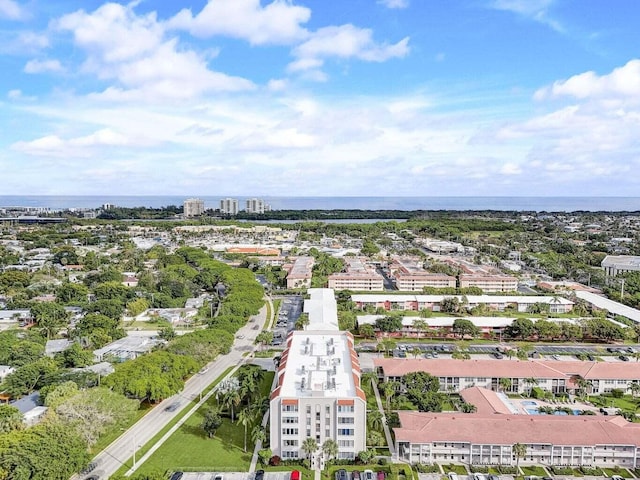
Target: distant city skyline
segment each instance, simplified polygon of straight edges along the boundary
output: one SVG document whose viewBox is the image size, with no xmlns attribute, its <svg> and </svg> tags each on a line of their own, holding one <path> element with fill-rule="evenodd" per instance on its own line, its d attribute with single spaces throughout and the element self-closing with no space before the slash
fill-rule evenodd
<svg viewBox="0 0 640 480">
<path fill-rule="evenodd" d="M 51 2 L 0 0 L 0 195 L 164 195 L 201 196 L 204 191 L 233 191 L 235 197 L 304 196 L 634 196 L 640 192 L 640 143 L 636 140 L 640 125 L 640 33 L 637 27 L 640 5 L 636 0 L 460 0 L 449 2 L 425 0 L 351 0 L 342 3 L 323 0 L 216 0 L 113 3 L 95 0 Z"/>
</svg>

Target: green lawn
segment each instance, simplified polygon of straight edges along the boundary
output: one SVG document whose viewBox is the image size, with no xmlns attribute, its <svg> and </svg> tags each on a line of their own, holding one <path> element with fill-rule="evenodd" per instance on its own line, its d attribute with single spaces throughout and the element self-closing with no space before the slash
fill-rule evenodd
<svg viewBox="0 0 640 480">
<path fill-rule="evenodd" d="M 468 475 L 468 471 L 464 465 L 448 464 L 450 465 L 442 465 L 443 471 L 446 473 L 452 472 L 461 475 Z"/>
<path fill-rule="evenodd" d="M 542 467 L 536 466 L 522 466 L 520 467 L 525 476 L 537 476 L 541 477 L 543 476 L 547 476 L 547 472 Z"/>
<path fill-rule="evenodd" d="M 266 466 L 258 467 L 263 469 L 267 472 L 290 472 L 294 470 L 300 471 L 301 475 L 301 480 L 314 480 L 314 472 L 306 468 L 301 465 L 287 465 L 289 466 L 282 465 L 277 466 Z"/>
<path fill-rule="evenodd" d="M 216 401 L 213 397 L 193 415 L 159 448 L 139 470 L 139 473 L 150 473 L 154 471 L 178 470 L 193 471 L 248 471 L 253 450 L 253 443 L 250 438 L 252 426 L 248 426 L 247 452 L 243 452 L 244 436 L 244 428 L 238 423 L 231 423 L 230 418 L 224 418 L 223 424 L 218 430 L 214 438 L 208 438 L 200 427 L 206 408 L 216 405 Z M 267 372 L 261 384 L 260 389 L 263 395 L 268 395 L 273 380 L 274 372 Z"/>
</svg>

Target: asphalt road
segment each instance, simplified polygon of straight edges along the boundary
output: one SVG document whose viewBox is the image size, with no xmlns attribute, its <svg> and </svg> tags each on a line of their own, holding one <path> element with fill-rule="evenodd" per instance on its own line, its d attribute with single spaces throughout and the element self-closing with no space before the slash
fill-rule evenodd
<svg viewBox="0 0 640 480">
<path fill-rule="evenodd" d="M 243 353 L 253 350 L 253 342 L 261 330 L 252 330 L 254 322 L 248 322 L 236 333 L 236 339 L 230 353 L 220 356 L 208 365 L 208 369 L 202 373 L 196 374 L 187 381 L 182 392 L 164 400 L 130 428 L 94 459 L 98 464 L 95 471 L 83 476 L 77 475 L 73 479 L 83 479 L 92 475 L 98 475 L 101 480 L 107 479 L 126 463 L 128 467 L 132 466 L 132 459 L 135 451 L 137 457 L 137 451 L 151 439 L 192 400 L 199 396 L 202 391 L 230 367 L 238 365 L 244 360 Z M 259 313 L 255 318 L 257 324 L 262 325 L 266 319 L 266 306 Z M 164 410 L 169 406 L 178 401 L 181 405 L 173 412 Z"/>
</svg>

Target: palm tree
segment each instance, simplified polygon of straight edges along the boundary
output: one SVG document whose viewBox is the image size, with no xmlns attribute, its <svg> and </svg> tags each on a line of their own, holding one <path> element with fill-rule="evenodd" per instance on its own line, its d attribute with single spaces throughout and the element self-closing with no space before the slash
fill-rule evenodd
<svg viewBox="0 0 640 480">
<path fill-rule="evenodd" d="M 242 424 L 244 428 L 244 452 L 247 453 L 247 431 L 248 427 L 253 421 L 255 417 L 255 410 L 249 407 L 247 407 L 239 411 L 238 416 L 238 422 Z"/>
<path fill-rule="evenodd" d="M 398 382 L 393 381 L 389 382 L 382 383 L 382 389 L 385 396 L 386 402 L 386 409 L 390 411 L 390 400 L 396 392 L 398 386 Z"/>
<path fill-rule="evenodd" d="M 503 391 L 509 390 L 511 388 L 512 384 L 512 383 L 511 379 L 504 377 L 499 379 L 499 385 Z"/>
<path fill-rule="evenodd" d="M 259 442 L 265 443 L 264 442 L 266 441 L 267 437 L 266 431 L 262 428 L 262 425 L 258 424 L 256 425 L 255 425 L 251 432 L 251 438 L 255 445 Z"/>
<path fill-rule="evenodd" d="M 582 377 L 578 375 L 573 378 L 575 384 L 577 385 L 580 392 L 580 397 L 583 401 L 589 393 L 588 389 L 592 386 L 592 382 L 589 380 L 587 380 Z"/>
<path fill-rule="evenodd" d="M 235 421 L 235 407 L 241 404 L 242 398 L 239 389 L 232 389 L 223 394 L 222 402 L 229 411 L 230 413 L 232 423 Z"/>
<path fill-rule="evenodd" d="M 310 437 L 307 437 L 303 442 L 301 446 L 302 451 L 306 454 L 309 460 L 311 460 L 311 456 L 317 451 L 318 447 L 318 445 L 315 439 Z"/>
<path fill-rule="evenodd" d="M 504 353 L 509 359 L 513 359 L 516 355 L 516 351 L 510 348 L 508 349 L 506 349 Z"/>
<path fill-rule="evenodd" d="M 417 331 L 418 335 L 418 339 L 420 339 L 421 333 L 427 329 L 428 325 L 426 321 L 421 318 L 418 318 L 413 321 L 413 328 Z"/>
<path fill-rule="evenodd" d="M 532 391 L 534 386 L 539 384 L 538 380 L 537 379 L 533 377 L 528 377 L 530 378 L 526 378 L 522 381 L 528 386 L 528 392 L 527 396 L 531 397 Z"/>
<path fill-rule="evenodd" d="M 513 454 L 516 458 L 516 469 L 518 473 L 519 471 L 519 462 L 521 458 L 525 457 L 525 456 L 527 452 L 527 446 L 524 444 L 517 443 L 512 446 L 512 452 Z"/>
<path fill-rule="evenodd" d="M 336 441 L 331 439 L 327 439 L 322 446 L 322 450 L 324 454 L 328 461 L 329 461 L 333 458 L 337 457 L 339 449 L 338 450 L 338 445 Z"/>
<path fill-rule="evenodd" d="M 383 415 L 379 410 L 375 409 L 376 410 L 370 410 L 367 414 L 367 423 L 370 428 L 374 430 L 378 430 L 382 427 Z"/>
<path fill-rule="evenodd" d="M 361 384 L 362 386 L 366 385 L 370 385 L 377 380 L 377 376 L 376 373 L 372 372 L 366 372 L 362 374 L 361 379 Z"/>
<path fill-rule="evenodd" d="M 633 381 L 628 384 L 628 389 L 631 390 L 632 396 L 635 397 L 639 392 L 640 394 L 640 383 L 637 381 Z"/>
</svg>

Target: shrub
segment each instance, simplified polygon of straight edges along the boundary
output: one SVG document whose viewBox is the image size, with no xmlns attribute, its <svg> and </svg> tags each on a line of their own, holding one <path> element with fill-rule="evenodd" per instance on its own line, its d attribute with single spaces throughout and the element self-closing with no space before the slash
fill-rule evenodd
<svg viewBox="0 0 640 480">
<path fill-rule="evenodd" d="M 549 469 L 556 475 L 569 475 L 573 476 L 574 472 L 572 468 L 568 467 L 554 466 L 549 467 Z"/>
<path fill-rule="evenodd" d="M 517 474 L 517 468 L 514 466 L 501 465 L 497 467 L 497 469 L 500 474 Z"/>
<path fill-rule="evenodd" d="M 438 465 L 433 464 L 435 465 L 416 464 L 415 467 L 418 473 L 439 473 L 440 471 Z"/>
<path fill-rule="evenodd" d="M 274 466 L 279 466 L 282 460 L 280 456 L 276 455 L 275 455 L 271 457 L 269 461 L 269 465 Z"/>
<path fill-rule="evenodd" d="M 386 457 L 382 457 L 378 459 L 378 464 L 382 466 L 388 465 L 387 464 L 387 459 Z"/>
<path fill-rule="evenodd" d="M 621 389 L 612 389 L 611 392 L 611 396 L 614 398 L 622 398 L 624 394 L 624 391 Z"/>
<path fill-rule="evenodd" d="M 485 474 L 489 473 L 489 469 L 487 466 L 471 465 L 470 468 L 471 472 L 474 473 L 485 473 Z"/>
</svg>

